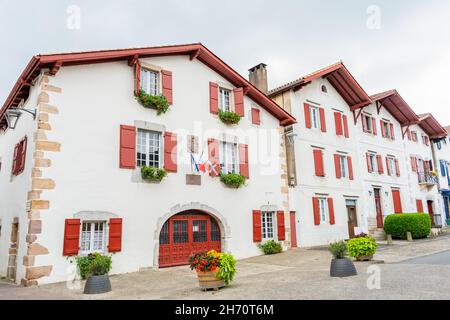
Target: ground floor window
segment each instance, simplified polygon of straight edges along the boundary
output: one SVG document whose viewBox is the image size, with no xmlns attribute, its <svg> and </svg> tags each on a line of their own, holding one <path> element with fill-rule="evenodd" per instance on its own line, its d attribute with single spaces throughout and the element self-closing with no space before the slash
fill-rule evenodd
<svg viewBox="0 0 450 320">
<path fill-rule="evenodd" d="M 80 242 L 80 252 L 86 254 L 94 252 L 105 252 L 106 225 L 106 221 L 87 221 L 82 223 L 82 228 Z"/>
<path fill-rule="evenodd" d="M 276 214 L 272 211 L 267 211 L 269 212 L 262 212 L 261 214 L 262 226 L 261 224 L 262 230 L 262 237 L 264 240 L 269 239 L 274 239 L 274 214 Z"/>
</svg>

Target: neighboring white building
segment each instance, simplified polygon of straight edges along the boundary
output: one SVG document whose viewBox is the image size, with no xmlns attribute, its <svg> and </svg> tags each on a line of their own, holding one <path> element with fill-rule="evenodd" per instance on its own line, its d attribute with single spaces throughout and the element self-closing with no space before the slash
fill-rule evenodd
<svg viewBox="0 0 450 320">
<path fill-rule="evenodd" d="M 232 252 L 238 259 L 261 254 L 257 243 L 271 239 L 284 241 L 285 246 L 290 246 L 287 179 L 284 162 L 283 125 L 293 124 L 295 119 L 218 58 L 201 44 L 34 56 L 20 78 L 0 111 L 0 124 L 3 129 L 0 135 L 0 193 L 2 197 L 0 204 L 0 274 L 25 285 L 41 284 L 68 280 L 73 273 L 72 256 L 96 251 L 114 253 L 112 274 L 137 271 L 143 268 L 186 264 L 190 252 L 212 249 Z M 145 108 L 134 97 L 142 89 L 154 95 L 163 94 L 171 105 L 167 113 L 158 116 L 156 110 Z M 223 173 L 234 172 L 248 177 L 246 185 L 238 189 L 225 186 L 209 169 L 219 164 Z M 141 177 L 140 168 L 143 164 L 167 169 L 168 175 L 159 183 L 146 182 Z M 218 109 L 234 111 L 242 117 L 238 125 L 226 125 L 218 119 Z M 36 119 L 23 111 L 15 129 L 8 128 L 7 119 L 12 123 L 16 106 L 21 110 L 37 110 Z"/>
<path fill-rule="evenodd" d="M 336 240 L 347 239 L 362 232 L 366 224 L 363 201 L 362 173 L 358 165 L 359 161 L 358 146 L 360 133 L 355 125 L 352 110 L 371 104 L 370 98 L 354 79 L 342 63 L 338 63 L 270 91 L 269 96 L 282 106 L 298 120 L 289 134 L 294 137 L 288 157 L 290 180 L 290 211 L 297 211 L 297 237 L 301 246 L 324 245 Z"/>
<path fill-rule="evenodd" d="M 439 139 L 432 140 L 432 145 L 435 157 L 435 163 L 439 172 L 439 190 L 442 196 L 443 203 L 445 215 L 445 221 L 443 221 L 443 225 L 450 225 L 450 163 L 450 136 L 448 135 Z M 447 132 L 450 132 L 450 126 L 444 127 Z"/>
</svg>

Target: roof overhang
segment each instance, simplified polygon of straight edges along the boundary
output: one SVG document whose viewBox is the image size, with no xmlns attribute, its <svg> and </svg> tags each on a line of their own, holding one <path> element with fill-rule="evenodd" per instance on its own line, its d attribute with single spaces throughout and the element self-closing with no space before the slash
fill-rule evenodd
<svg viewBox="0 0 450 320">
<path fill-rule="evenodd" d="M 144 58 L 157 56 L 180 55 L 188 55 L 191 60 L 197 59 L 221 75 L 235 86 L 244 88 L 244 93 L 279 120 L 281 125 L 289 125 L 296 122 L 295 118 L 287 112 L 219 58 L 203 45 L 199 43 L 192 44 L 141 48 L 109 50 L 42 55 L 38 55 L 33 57 L 17 81 L 0 110 L 0 127 L 6 123 L 5 114 L 6 110 L 10 108 L 19 106 L 20 102 L 27 99 L 29 95 L 31 86 L 35 78 L 45 69 L 51 74 L 56 74 L 61 67 L 69 66 L 113 62 L 118 61 L 128 61 L 138 58 Z"/>
<path fill-rule="evenodd" d="M 419 125 L 427 134 L 431 139 L 437 139 L 445 137 L 449 134 L 448 133 L 440 124 L 434 117 L 432 114 L 428 113 L 427 114 L 423 114 L 418 116 L 420 121 Z"/>
<path fill-rule="evenodd" d="M 406 126 L 419 123 L 419 118 L 416 114 L 396 90 L 391 90 L 385 92 L 379 93 L 371 96 L 372 101 L 376 102 L 378 107 L 383 107 L 396 118 L 396 119 L 402 126 Z"/>
<path fill-rule="evenodd" d="M 330 83 L 348 104 L 352 111 L 370 105 L 372 102 L 368 95 L 351 74 L 342 62 L 337 63 L 312 73 L 299 79 L 272 90 L 269 92 L 269 96 L 272 97 L 289 90 L 293 90 L 296 91 L 309 84 L 313 81 L 319 78 L 327 79 Z"/>
</svg>

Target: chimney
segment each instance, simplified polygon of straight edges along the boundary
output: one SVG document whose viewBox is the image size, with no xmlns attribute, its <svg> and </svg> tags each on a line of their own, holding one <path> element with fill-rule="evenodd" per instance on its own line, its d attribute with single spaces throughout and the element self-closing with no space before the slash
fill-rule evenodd
<svg viewBox="0 0 450 320">
<path fill-rule="evenodd" d="M 266 94 L 268 93 L 267 68 L 266 70 L 266 68 L 267 64 L 261 63 L 256 66 L 250 69 L 249 70 L 249 81 L 261 91 Z"/>
</svg>

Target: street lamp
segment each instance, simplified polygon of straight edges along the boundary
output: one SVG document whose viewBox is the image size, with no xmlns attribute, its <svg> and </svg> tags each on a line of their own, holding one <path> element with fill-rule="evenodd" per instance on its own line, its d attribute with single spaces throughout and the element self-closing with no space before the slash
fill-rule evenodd
<svg viewBox="0 0 450 320">
<path fill-rule="evenodd" d="M 11 108 L 6 111 L 6 121 L 7 119 L 8 128 L 13 129 L 15 129 L 18 121 L 24 111 L 31 114 L 33 117 L 33 119 L 36 119 L 36 109 L 32 110 L 23 109 L 19 108 Z"/>
</svg>

